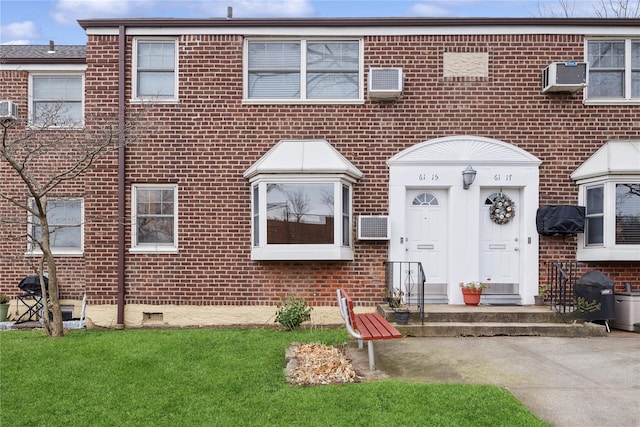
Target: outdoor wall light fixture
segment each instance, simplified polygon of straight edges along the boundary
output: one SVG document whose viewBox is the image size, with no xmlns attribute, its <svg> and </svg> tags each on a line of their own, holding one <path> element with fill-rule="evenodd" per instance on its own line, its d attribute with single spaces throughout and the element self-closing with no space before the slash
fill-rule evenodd
<svg viewBox="0 0 640 427">
<path fill-rule="evenodd" d="M 462 170 L 463 180 L 463 189 L 467 190 L 474 181 L 477 173 L 471 166 L 467 166 L 467 167 L 463 172 Z"/>
</svg>

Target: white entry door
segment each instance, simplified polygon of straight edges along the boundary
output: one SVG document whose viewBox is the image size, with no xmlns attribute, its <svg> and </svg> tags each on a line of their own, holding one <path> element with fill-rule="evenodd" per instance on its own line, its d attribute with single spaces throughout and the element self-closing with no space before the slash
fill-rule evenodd
<svg viewBox="0 0 640 427">
<path fill-rule="evenodd" d="M 506 190 L 493 188 L 484 188 L 482 192 L 480 212 L 480 280 L 484 282 L 487 278 L 491 278 L 490 287 L 486 293 L 488 297 L 492 294 L 501 294 L 505 296 L 519 294 L 520 256 L 521 243 L 520 226 L 520 217 L 517 210 L 521 208 L 520 203 L 519 190 Z M 492 219 L 492 206 L 494 214 Z M 498 203 L 494 204 L 498 198 Z"/>
<path fill-rule="evenodd" d="M 426 281 L 425 296 L 428 302 L 446 302 L 446 291 L 448 264 L 447 255 L 448 251 L 447 238 L 448 221 L 447 210 L 447 190 L 430 190 L 408 190 L 407 195 L 407 216 L 405 236 L 405 242 L 408 261 L 418 261 L 422 263 Z"/>
</svg>

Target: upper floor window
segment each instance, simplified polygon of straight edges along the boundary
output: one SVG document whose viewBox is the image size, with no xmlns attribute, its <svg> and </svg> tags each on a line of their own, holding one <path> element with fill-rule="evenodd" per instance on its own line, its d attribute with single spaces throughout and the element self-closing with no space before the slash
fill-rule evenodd
<svg viewBox="0 0 640 427">
<path fill-rule="evenodd" d="M 133 89 L 134 99 L 153 101 L 177 101 L 177 40 L 151 39 L 137 39 L 134 44 L 134 70 Z"/>
<path fill-rule="evenodd" d="M 83 253 L 83 199 L 79 198 L 53 198 L 47 200 L 46 214 L 49 231 L 49 241 L 50 247 L 54 255 L 78 255 Z M 29 244 L 28 251 L 35 254 L 42 253 L 39 242 L 42 242 L 42 227 L 39 218 L 34 215 L 30 215 L 28 223 L 29 227 L 28 233 L 29 239 Z M 31 208 L 37 211 L 35 201 L 31 198 L 30 203 Z"/>
<path fill-rule="evenodd" d="M 131 251 L 138 252 L 177 252 L 177 200 L 177 185 L 166 185 L 137 184 L 132 187 L 132 242 Z"/>
<path fill-rule="evenodd" d="M 30 121 L 33 126 L 46 128 L 67 127 L 79 128 L 83 126 L 83 76 L 79 74 L 31 74 L 30 79 L 30 89 L 31 93 L 30 102 Z"/>
<path fill-rule="evenodd" d="M 363 100 L 362 80 L 363 81 L 361 45 L 360 40 L 303 40 L 248 40 L 245 46 L 246 64 L 244 78 L 245 100 L 252 101 L 287 102 L 354 102 Z"/>
<path fill-rule="evenodd" d="M 624 39 L 617 40 L 588 40 L 587 45 L 587 58 L 589 65 L 589 82 L 586 92 L 586 96 L 589 101 L 616 102 L 640 102 L 640 40 Z"/>
</svg>

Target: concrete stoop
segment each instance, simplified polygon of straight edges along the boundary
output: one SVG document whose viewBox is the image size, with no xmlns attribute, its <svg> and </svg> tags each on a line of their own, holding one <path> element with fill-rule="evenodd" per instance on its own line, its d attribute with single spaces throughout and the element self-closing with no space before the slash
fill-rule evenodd
<svg viewBox="0 0 640 427">
<path fill-rule="evenodd" d="M 583 337 L 606 336 L 608 332 L 604 325 L 586 322 L 566 316 L 562 317 L 548 307 L 540 306 L 480 306 L 472 307 L 461 305 L 426 305 L 425 310 L 425 319 L 423 325 L 418 312 L 412 312 L 408 325 L 396 325 L 394 317 L 394 312 L 387 306 L 378 306 L 378 312 L 382 315 L 406 336 L 419 337 L 494 336 L 536 336 L 559 337 Z"/>
</svg>

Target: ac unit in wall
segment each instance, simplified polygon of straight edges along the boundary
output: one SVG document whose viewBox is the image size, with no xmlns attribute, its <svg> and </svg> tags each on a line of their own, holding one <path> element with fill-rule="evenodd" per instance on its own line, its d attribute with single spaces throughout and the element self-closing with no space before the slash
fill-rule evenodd
<svg viewBox="0 0 640 427">
<path fill-rule="evenodd" d="M 358 218 L 357 230 L 358 234 L 358 240 L 389 240 L 390 236 L 390 224 L 388 216 L 380 215 L 375 216 L 369 215 L 360 215 Z"/>
<path fill-rule="evenodd" d="M 16 104 L 11 101 L 6 100 L 2 100 L 0 103 L 0 120 L 4 122 L 5 121 L 17 121 L 18 117 L 18 108 Z"/>
<path fill-rule="evenodd" d="M 587 80 L 588 68 L 587 63 L 571 61 L 569 62 L 556 62 L 552 63 L 542 71 L 542 93 L 553 92 L 575 92 L 580 90 L 587 85 Z"/>
<path fill-rule="evenodd" d="M 403 75 L 402 68 L 371 68 L 369 72 L 368 85 L 368 93 L 370 99 L 396 99 L 400 97 L 403 89 Z"/>
</svg>

